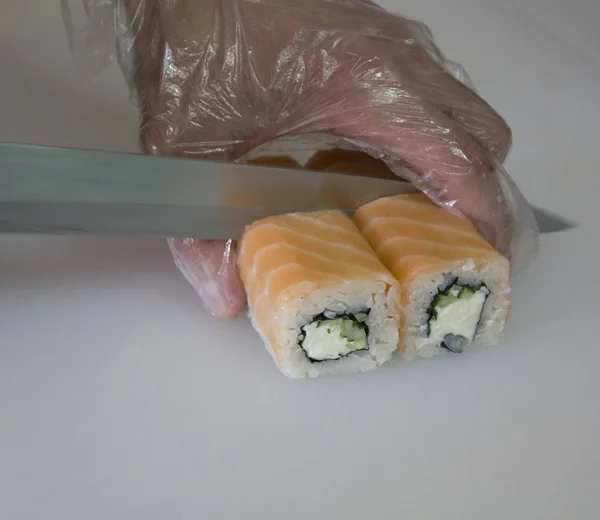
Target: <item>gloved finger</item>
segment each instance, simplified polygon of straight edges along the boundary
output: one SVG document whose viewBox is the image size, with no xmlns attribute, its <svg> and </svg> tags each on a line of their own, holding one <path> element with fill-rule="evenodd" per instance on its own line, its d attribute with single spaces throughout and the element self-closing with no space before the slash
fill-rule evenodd
<svg viewBox="0 0 600 520">
<path fill-rule="evenodd" d="M 210 14 L 205 17 L 198 14 L 198 1 L 178 0 L 161 4 L 160 14 L 161 32 L 165 35 L 163 44 L 169 53 L 164 54 L 160 93 L 148 107 L 142 131 L 146 151 L 162 155 L 187 155 L 202 158 L 232 160 L 280 133 L 288 135 L 307 130 L 311 122 L 319 119 L 320 111 L 332 109 L 330 73 L 341 67 L 343 73 L 336 72 L 334 83 L 349 85 L 353 72 L 343 50 L 360 32 L 366 16 L 374 26 L 391 24 L 396 38 L 410 38 L 399 17 L 393 17 L 371 2 L 357 0 L 350 2 L 312 0 L 302 5 L 290 0 L 243 2 L 203 0 L 202 11 Z M 311 97 L 317 101 L 309 111 Z"/>
<path fill-rule="evenodd" d="M 237 246 L 236 241 L 183 239 L 170 239 L 169 244 L 176 264 L 187 280 L 197 292 L 210 312 L 218 317 L 225 319 L 234 319 L 244 307 L 246 302 L 244 288 L 239 275 L 237 264 Z"/>
<path fill-rule="evenodd" d="M 418 88 L 421 95 L 430 102 L 440 108 L 443 113 L 459 122 L 488 148 L 503 162 L 511 146 L 511 130 L 503 118 L 470 87 L 471 82 L 462 66 L 447 60 L 435 43 L 429 27 L 421 22 L 403 19 L 401 24 L 412 33 L 419 44 L 406 47 L 410 52 L 410 57 L 401 52 L 398 58 L 405 60 L 409 58 L 419 65 L 413 68 L 411 79 Z M 466 85 L 450 73 L 452 69 L 468 80 Z"/>
<path fill-rule="evenodd" d="M 124 69 L 124 76 L 130 83 L 140 100 L 147 100 L 146 105 L 155 97 L 158 90 L 163 52 L 163 39 L 158 0 L 121 0 L 123 4 L 127 28 L 120 36 L 118 43 L 121 49 L 120 57 L 132 55 L 130 62 L 121 61 L 121 65 Z"/>
<path fill-rule="evenodd" d="M 252 81 L 254 61 L 251 56 L 251 49 L 244 46 L 243 35 L 224 32 L 233 20 L 243 20 L 242 11 L 249 9 L 248 20 L 254 20 L 253 6 L 245 7 L 244 3 L 218 0 L 202 0 L 200 12 L 197 0 L 177 0 L 160 4 L 159 29 L 154 28 L 153 32 L 163 34 L 161 44 L 165 53 L 161 60 L 161 74 L 158 92 L 147 104 L 141 129 L 145 150 L 155 155 L 190 156 L 207 159 L 233 160 L 252 147 L 249 136 L 241 134 L 234 129 L 248 127 L 248 122 L 260 118 L 263 108 L 252 94 L 254 87 Z M 270 70 L 273 63 L 263 50 L 259 55 L 263 71 Z M 240 89 L 241 85 L 253 86 L 245 91 Z M 210 24 L 202 14 L 209 13 Z M 146 78 L 141 78 L 140 84 L 146 85 Z"/>
<path fill-rule="evenodd" d="M 433 63 L 431 67 L 418 69 L 415 74 L 414 81 L 418 82 L 422 95 L 432 103 L 438 106 L 445 115 L 454 119 L 462 125 L 503 163 L 510 149 L 511 143 L 511 130 L 502 117 L 476 93 Z"/>
<path fill-rule="evenodd" d="M 146 153 L 156 155 L 169 155 L 155 145 L 158 138 L 154 136 L 154 111 L 157 104 L 163 95 L 162 90 L 164 83 L 161 77 L 165 63 L 165 35 L 161 13 L 161 3 L 157 0 L 121 0 L 125 8 L 128 30 L 124 32 L 119 41 L 123 56 L 120 60 L 121 67 L 140 106 L 141 119 L 140 126 L 140 141 L 142 149 Z"/>
</svg>

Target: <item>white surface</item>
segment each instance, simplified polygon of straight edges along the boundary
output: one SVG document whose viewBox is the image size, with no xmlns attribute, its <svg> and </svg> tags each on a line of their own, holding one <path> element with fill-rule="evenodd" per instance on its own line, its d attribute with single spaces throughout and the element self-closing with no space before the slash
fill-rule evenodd
<svg viewBox="0 0 600 520">
<path fill-rule="evenodd" d="M 244 318 L 227 325 L 211 320 L 174 267 L 162 241 L 18 237 L 0 237 L 0 519 L 108 519 L 275 518 L 596 519 L 600 510 L 600 342 L 598 331 L 599 172 L 600 7 L 596 0 L 386 2 L 388 6 L 428 22 L 448 56 L 464 63 L 483 94 L 508 118 L 516 138 L 509 169 L 533 202 L 577 221 L 579 229 L 544 237 L 538 263 L 513 285 L 512 317 L 501 346 L 457 357 L 389 364 L 374 373 L 309 381 L 290 381 L 281 376 Z M 136 115 L 115 68 L 87 86 L 73 72 L 56 3 L 4 1 L 0 23 L 0 139 L 116 149 L 136 149 Z"/>
</svg>

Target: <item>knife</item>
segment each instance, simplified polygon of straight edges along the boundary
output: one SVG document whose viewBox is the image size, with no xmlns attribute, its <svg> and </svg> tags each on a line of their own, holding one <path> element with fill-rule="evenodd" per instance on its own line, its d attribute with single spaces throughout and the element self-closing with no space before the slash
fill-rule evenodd
<svg viewBox="0 0 600 520">
<path fill-rule="evenodd" d="M 264 217 L 285 213 L 326 209 L 338 209 L 351 212 L 363 204 L 385 196 L 417 191 L 410 183 L 399 181 L 346 174 L 178 158 L 155 157 L 140 155 L 6 143 L 0 143 L 0 233 L 80 234 L 103 235 L 151 235 L 169 237 L 191 237 L 207 239 L 239 238 L 247 225 Z M 542 233 L 571 228 L 568 222 L 547 212 L 536 211 Z"/>
</svg>

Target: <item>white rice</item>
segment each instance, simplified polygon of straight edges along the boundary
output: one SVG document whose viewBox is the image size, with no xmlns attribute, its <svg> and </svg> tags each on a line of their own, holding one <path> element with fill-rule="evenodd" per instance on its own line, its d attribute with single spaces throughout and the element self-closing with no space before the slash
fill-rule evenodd
<svg viewBox="0 0 600 520">
<path fill-rule="evenodd" d="M 473 341 L 469 347 L 484 346 L 497 344 L 509 314 L 509 269 L 507 261 L 489 263 L 478 269 L 472 260 L 441 272 L 434 272 L 420 278 L 408 288 L 408 304 L 404 310 L 406 329 L 404 344 L 400 346 L 400 352 L 403 358 L 410 360 L 418 356 L 426 358 L 450 352 L 434 343 L 427 337 L 428 331 L 429 310 L 432 302 L 441 287 L 447 286 L 449 282 L 457 279 L 457 283 L 476 287 L 484 283 L 491 292 L 485 302 L 480 320 Z"/>
</svg>

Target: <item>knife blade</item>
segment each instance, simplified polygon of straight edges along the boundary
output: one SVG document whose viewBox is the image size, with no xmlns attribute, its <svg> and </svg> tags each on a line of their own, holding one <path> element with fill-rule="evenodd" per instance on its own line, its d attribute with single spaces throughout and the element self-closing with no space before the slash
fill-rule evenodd
<svg viewBox="0 0 600 520">
<path fill-rule="evenodd" d="M 546 210 L 532 206 L 533 213 L 537 223 L 539 231 L 542 234 L 554 233 L 557 232 L 564 231 L 575 228 L 576 226 L 573 222 L 558 216 Z"/>
<path fill-rule="evenodd" d="M 335 209 L 351 212 L 361 205 L 381 197 L 417 191 L 411 184 L 400 181 L 345 174 L 179 158 L 154 157 L 141 155 L 6 143 L 0 143 L 0 233 L 79 234 L 102 235 L 141 235 L 222 239 L 239 237 L 247 225 L 259 219 L 282 213 Z M 552 231 L 563 229 L 567 222 L 543 212 L 544 219 L 539 222 Z"/>
<path fill-rule="evenodd" d="M 339 209 L 350 212 L 362 204 L 381 197 L 415 190 L 409 183 L 341 174 L 176 158 L 152 157 L 142 155 L 0 143 L 0 232 L 56 234 L 149 235 L 213 239 L 239 237 L 247 225 L 258 219 L 277 214 L 325 209 Z"/>
</svg>

